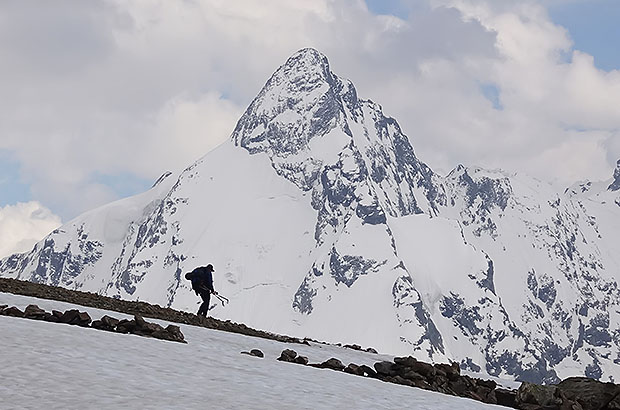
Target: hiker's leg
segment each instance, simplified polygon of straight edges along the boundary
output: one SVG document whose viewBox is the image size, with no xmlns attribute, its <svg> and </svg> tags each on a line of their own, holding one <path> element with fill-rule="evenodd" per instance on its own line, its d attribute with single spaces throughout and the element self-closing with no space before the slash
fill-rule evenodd
<svg viewBox="0 0 620 410">
<path fill-rule="evenodd" d="M 200 315 L 207 317 L 206 316 L 209 309 L 210 296 L 210 292 L 200 292 L 200 295 L 203 300 L 203 302 L 201 305 L 197 314 Z"/>
<path fill-rule="evenodd" d="M 210 305 L 209 307 L 210 301 L 210 296 L 211 296 L 210 292 L 206 291 L 208 292 L 204 292 L 204 296 L 203 297 L 204 303 L 203 303 L 205 307 L 204 311 L 204 315 L 206 318 Z"/>
</svg>

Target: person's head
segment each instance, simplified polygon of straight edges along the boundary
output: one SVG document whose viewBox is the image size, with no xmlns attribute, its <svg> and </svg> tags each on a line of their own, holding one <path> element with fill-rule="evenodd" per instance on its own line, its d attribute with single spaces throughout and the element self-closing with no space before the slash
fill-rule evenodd
<svg viewBox="0 0 620 410">
<path fill-rule="evenodd" d="M 214 272 L 214 269 L 212 264 L 208 264 L 206 267 L 207 271 L 212 272 Z"/>
</svg>

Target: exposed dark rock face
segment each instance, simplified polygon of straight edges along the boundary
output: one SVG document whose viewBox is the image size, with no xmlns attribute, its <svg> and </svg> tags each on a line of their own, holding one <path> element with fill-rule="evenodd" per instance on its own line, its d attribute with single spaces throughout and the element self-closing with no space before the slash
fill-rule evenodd
<svg viewBox="0 0 620 410">
<path fill-rule="evenodd" d="M 562 381 L 557 385 L 557 389 L 568 399 L 578 402 L 585 410 L 613 409 L 618 407 L 609 407 L 615 399 L 617 403 L 620 398 L 620 386 L 612 383 L 602 383 L 595 380 L 582 377 L 572 377 Z"/>
<path fill-rule="evenodd" d="M 620 160 L 618 160 L 617 163 L 613 178 L 615 179 L 613 181 L 608 188 L 611 191 L 616 191 L 620 190 Z"/>
</svg>

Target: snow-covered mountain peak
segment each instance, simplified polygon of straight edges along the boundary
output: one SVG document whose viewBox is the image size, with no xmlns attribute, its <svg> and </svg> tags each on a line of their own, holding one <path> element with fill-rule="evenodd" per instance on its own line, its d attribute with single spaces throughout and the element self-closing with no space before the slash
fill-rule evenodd
<svg viewBox="0 0 620 410">
<path fill-rule="evenodd" d="M 0 260 L 1 275 L 189 309 L 196 300 L 181 274 L 207 262 L 217 266 L 216 288 L 232 300 L 225 308 L 215 306 L 212 315 L 280 333 L 372 346 L 388 352 L 457 361 L 465 368 L 498 376 L 511 375 L 534 381 L 553 381 L 578 369 L 595 378 L 619 377 L 620 355 L 620 293 L 618 287 L 620 228 L 620 165 L 612 181 L 578 184 L 561 196 L 551 185 L 523 175 L 460 165 L 444 178 L 416 157 L 411 143 L 395 119 L 383 114 L 380 104 L 359 98 L 352 83 L 332 73 L 326 57 L 314 49 L 302 49 L 276 70 L 239 120 L 229 142 L 212 151 L 178 175 L 165 174 L 148 192 L 87 212 L 51 234 L 27 253 Z"/>
<path fill-rule="evenodd" d="M 270 155 L 284 157 L 305 150 L 310 139 L 327 134 L 335 125 L 336 119 L 340 113 L 339 92 L 343 87 L 343 82 L 331 73 L 327 58 L 314 49 L 308 48 L 299 51 L 289 58 L 270 78 L 240 119 L 232 135 L 232 139 L 235 144 L 243 147 L 252 153 L 268 151 Z"/>
</svg>

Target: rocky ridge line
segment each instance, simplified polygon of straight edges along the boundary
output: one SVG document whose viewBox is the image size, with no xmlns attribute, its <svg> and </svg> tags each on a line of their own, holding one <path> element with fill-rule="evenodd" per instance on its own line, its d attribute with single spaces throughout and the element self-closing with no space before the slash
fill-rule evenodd
<svg viewBox="0 0 620 410">
<path fill-rule="evenodd" d="M 307 340 L 275 334 L 251 328 L 243 324 L 220 320 L 210 317 L 199 317 L 192 313 L 179 311 L 173 309 L 138 301 L 130 301 L 112 298 L 89 292 L 85 292 L 7 278 L 0 278 L 0 292 L 9 293 L 52 300 L 56 300 L 99 309 L 119 312 L 132 315 L 203 327 L 288 343 L 308 344 Z"/>
</svg>

